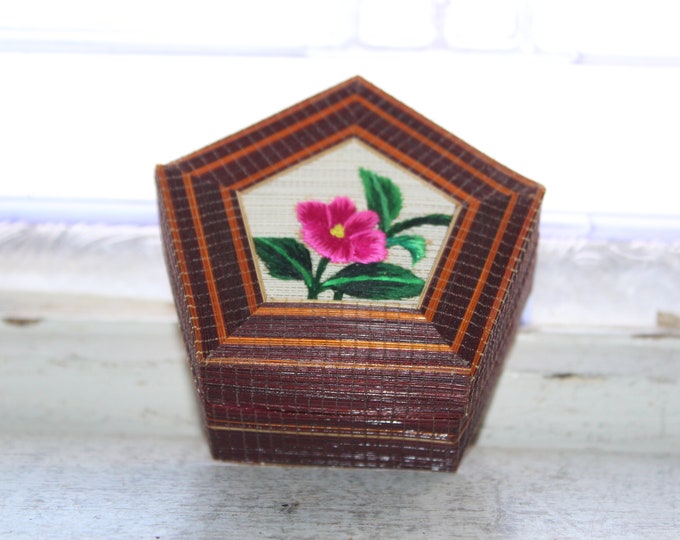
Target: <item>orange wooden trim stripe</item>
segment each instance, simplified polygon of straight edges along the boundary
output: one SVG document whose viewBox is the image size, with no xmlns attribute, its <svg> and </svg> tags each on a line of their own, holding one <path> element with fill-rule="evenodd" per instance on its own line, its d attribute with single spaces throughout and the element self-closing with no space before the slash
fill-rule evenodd
<svg viewBox="0 0 680 540">
<path fill-rule="evenodd" d="M 201 363 L 205 366 L 216 364 L 222 366 L 263 366 L 267 367 L 276 366 L 299 368 L 297 367 L 320 368 L 331 370 L 354 370 L 358 369 L 367 370 L 386 371 L 384 370 L 426 373 L 439 373 L 451 375 L 470 375 L 470 367 L 410 365 L 360 362 L 344 362 L 340 361 L 326 362 L 317 361 L 307 362 L 288 359 L 264 359 L 236 357 L 209 357 Z"/>
<path fill-rule="evenodd" d="M 405 437 L 404 433 L 435 435 L 433 432 L 419 431 L 412 429 L 388 429 L 384 427 L 378 428 L 368 426 L 362 427 L 340 426 L 334 426 L 306 424 L 292 424 L 280 422 L 273 422 L 228 420 L 222 420 L 214 418 L 210 418 L 211 425 L 218 426 L 251 426 L 252 429 L 257 429 L 257 426 L 275 426 L 295 430 L 301 428 L 306 431 L 312 431 L 321 433 L 338 431 L 343 432 L 358 432 L 362 434 L 385 432 L 390 433 L 395 433 Z M 446 437 L 446 434 L 440 434 L 438 438 L 443 441 Z M 289 415 L 295 413 L 285 413 Z"/>
<path fill-rule="evenodd" d="M 438 278 L 435 285 L 429 302 L 425 309 L 424 314 L 428 320 L 432 320 L 443 295 L 445 288 L 445 284 L 448 283 L 465 241 L 474 221 L 480 204 L 475 200 L 475 204 L 470 206 L 465 218 L 461 224 L 460 230 L 451 249 L 451 255 L 447 258 Z"/>
<path fill-rule="evenodd" d="M 215 318 L 217 332 L 219 341 L 223 341 L 227 339 L 226 325 L 225 325 L 221 309 L 219 309 L 221 305 L 209 257 L 209 253 L 196 200 L 192 181 L 187 175 L 183 175 L 184 184 L 195 230 L 202 261 L 202 265 L 206 274 L 206 280 Z M 214 309 L 216 305 L 218 309 Z"/>
<path fill-rule="evenodd" d="M 389 122 L 398 125 L 403 131 L 408 133 L 413 137 L 429 146 L 437 149 L 441 153 L 464 169 L 500 192 L 509 196 L 512 191 L 465 162 L 455 155 L 389 114 L 359 95 L 354 94 L 296 123 L 290 130 L 286 130 L 285 135 L 280 132 L 275 133 L 259 141 L 230 154 L 221 159 L 207 164 L 203 167 L 194 170 L 191 174 L 201 174 L 223 165 L 281 138 L 331 114 L 344 107 L 358 102 L 362 104 L 368 109 Z M 445 132 L 437 126 L 415 113 L 423 122 L 461 143 L 457 137 Z M 405 106 L 394 100 L 389 100 L 403 109 Z M 231 189 L 240 189 L 235 184 Z M 450 189 L 450 183 L 445 186 Z M 519 177 L 528 182 L 535 183 Z"/>
<path fill-rule="evenodd" d="M 384 311 L 364 309 L 354 309 L 353 307 L 341 308 L 329 306 L 317 305 L 316 304 L 302 307 L 286 307 L 285 304 L 279 306 L 261 306 L 254 315 L 259 316 L 307 317 L 326 317 L 355 318 L 364 319 L 387 320 L 427 322 L 426 317 L 420 313 L 391 311 Z"/>
<path fill-rule="evenodd" d="M 160 166 L 156 169 L 158 181 L 162 194 L 162 202 L 167 214 L 168 220 L 168 227 L 171 233 L 175 253 L 180 270 L 180 274 L 187 304 L 192 322 L 192 330 L 194 334 L 194 338 L 198 362 L 202 361 L 204 356 L 200 326 L 196 323 L 198 316 L 195 304 L 187 265 L 181 243 L 181 239 L 173 205 L 166 170 Z"/>
<path fill-rule="evenodd" d="M 496 256 L 502 237 L 506 229 L 517 200 L 517 194 L 511 198 L 495 237 L 489 254 L 486 260 L 481 274 L 477 282 L 474 292 L 452 345 L 453 350 L 458 351 L 462 342 L 475 310 L 484 287 L 492 265 Z M 495 298 L 502 296 L 503 292 L 500 286 Z M 478 352 L 482 349 L 483 345 L 481 339 L 476 351 Z"/>
<path fill-rule="evenodd" d="M 500 170 L 506 175 L 523 184 L 538 189 L 541 193 L 545 191 L 545 187 L 523 176 L 497 161 L 432 121 L 426 117 L 397 100 L 392 96 L 367 81 L 363 81 L 364 84 L 383 99 L 389 102 L 394 106 L 401 109 L 407 109 L 412 116 L 416 117 L 419 121 L 446 138 L 454 139 L 458 145 L 462 147 L 467 151 L 483 161 L 487 162 L 495 168 Z"/>
<path fill-rule="evenodd" d="M 322 101 L 328 96 L 354 84 L 359 83 L 397 108 L 407 112 L 429 128 L 445 137 L 453 140 L 471 154 L 501 170 L 508 176 L 528 186 L 544 191 L 544 187 L 537 183 L 522 176 L 490 157 L 430 120 L 364 79 L 360 77 L 355 77 L 345 82 L 317 94 L 254 124 L 224 139 L 215 142 L 187 155 L 181 159 L 171 162 L 174 164 L 192 159 L 204 153 L 220 147 L 232 141 L 249 135 L 273 123 Z M 351 102 L 353 98 L 358 97 L 364 101 L 371 104 L 356 94 L 351 94 L 346 98 L 342 99 L 338 104 Z M 433 145 L 432 140 L 427 143 Z M 300 121 L 297 125 L 303 124 Z"/>
<path fill-rule="evenodd" d="M 329 115 L 346 106 L 356 103 L 361 103 L 368 109 L 389 122 L 398 125 L 403 131 L 408 133 L 414 138 L 434 148 L 474 176 L 505 195 L 512 195 L 512 191 L 463 161 L 459 157 L 440 146 L 362 97 L 357 95 L 351 95 L 341 101 L 306 118 L 297 123 L 284 133 L 277 132 L 261 140 L 197 169 L 192 170 L 191 175 L 199 175 L 225 165 L 274 141 L 300 130 L 308 125 Z M 300 154 L 311 153 L 317 147 L 329 147 L 329 138 L 338 139 L 337 134 L 307 148 L 295 154 L 298 158 Z M 281 169 L 281 163 L 294 161 L 290 157 L 286 160 L 278 162 L 270 167 L 258 172 L 258 177 L 266 176 L 273 170 Z M 256 175 L 251 175 L 246 179 L 229 187 L 235 190 L 251 183 Z M 456 196 L 466 200 L 470 195 L 462 190 L 457 190 Z M 394 149 L 391 145 L 383 144 L 382 148 L 389 156 L 394 154 L 387 149 Z M 446 182 L 439 184 L 448 191 L 456 187 Z M 354 129 L 362 129 L 353 124 L 339 133 L 345 133 Z M 449 134 L 448 136 L 458 139 Z M 377 141 L 377 137 L 372 137 Z"/>
<path fill-rule="evenodd" d="M 354 77 L 354 78 L 329 89 L 323 91 L 283 110 L 259 121 L 227 137 L 208 145 L 177 160 L 170 163 L 175 164 L 190 160 L 200 156 L 205 153 L 221 147 L 233 141 L 247 136 L 262 129 L 263 128 L 305 109 L 342 89 L 358 81 L 366 82 L 360 77 Z M 347 98 L 343 98 L 342 102 L 346 102 Z"/>
<path fill-rule="evenodd" d="M 230 336 L 225 344 L 232 345 L 260 346 L 265 345 L 270 346 L 293 347 L 345 347 L 373 349 L 402 350 L 412 350 L 417 351 L 440 352 L 445 353 L 450 351 L 450 347 L 444 343 L 424 343 L 372 341 L 366 340 L 299 338 L 252 337 L 247 336 Z"/>
<path fill-rule="evenodd" d="M 272 142 L 292 134 L 317 121 L 351 104 L 357 100 L 353 96 L 349 96 L 339 102 L 307 117 L 297 122 L 284 131 L 279 131 L 272 134 L 259 141 L 244 147 L 221 158 L 196 169 L 192 169 L 192 174 L 199 175 L 213 170 L 218 167 L 223 166 Z M 222 144 L 226 143 L 229 139 L 222 141 Z"/>
<path fill-rule="evenodd" d="M 487 342 L 494 324 L 500 312 L 500 307 L 504 297 L 500 294 L 495 297 L 494 304 L 481 338 L 480 345 L 477 350 L 471 366 L 471 372 L 473 375 L 477 368 L 482 355 L 482 351 Z M 531 206 L 523 225 L 520 234 L 520 238 L 526 239 L 527 232 L 533 223 L 540 204 L 540 197 L 538 197 Z M 507 268 L 502 280 L 499 291 L 506 291 L 515 269 L 512 262 Z M 510 258 L 511 261 L 516 261 L 520 250 L 525 242 L 517 242 Z"/>
<path fill-rule="evenodd" d="M 436 434 L 418 434 L 422 436 L 415 437 L 391 435 L 370 435 L 363 433 L 334 433 L 313 431 L 291 430 L 285 430 L 266 428 L 245 428 L 237 426 L 207 425 L 208 429 L 226 431 L 233 431 L 257 433 L 287 435 L 328 437 L 339 438 L 366 439 L 391 440 L 405 442 L 429 443 L 434 444 L 449 445 L 454 445 L 458 443 L 459 436 L 454 440 L 444 440 L 436 438 Z"/>
<path fill-rule="evenodd" d="M 216 429 L 230 427 L 234 429 L 254 430 L 267 429 L 273 427 L 282 428 L 281 431 L 289 432 L 294 432 L 299 431 L 333 435 L 340 433 L 365 435 L 366 436 L 381 436 L 380 433 L 391 433 L 395 435 L 381 435 L 390 437 L 391 436 L 411 438 L 421 437 L 425 437 L 429 440 L 448 441 L 447 434 L 421 431 L 417 431 L 412 429 L 377 429 L 368 427 L 364 428 L 351 427 L 347 426 L 335 426 L 331 428 L 327 426 L 319 426 L 307 424 L 290 424 L 275 422 L 253 422 L 231 420 L 223 421 L 212 419 L 210 426 Z M 408 433 L 413 435 L 406 435 Z"/>
<path fill-rule="evenodd" d="M 457 199 L 470 203 L 477 200 L 465 191 L 450 183 L 449 180 L 394 147 L 363 128 L 356 126 L 355 131 L 358 138 L 362 139 L 391 157 L 399 160 L 408 167 L 416 171 L 423 176 L 433 181 L 448 193 L 453 193 L 453 198 Z"/>
<path fill-rule="evenodd" d="M 236 250 L 236 257 L 242 276 L 247 300 L 250 313 L 253 314 L 257 309 L 257 299 L 254 287 L 255 287 L 248 263 L 245 257 L 246 251 L 239 233 L 240 228 L 236 217 L 232 201 L 227 190 L 220 186 L 221 194 L 227 218 Z M 215 310 L 221 311 L 221 304 L 213 304 Z"/>
<path fill-rule="evenodd" d="M 391 123 L 398 125 L 401 130 L 408 133 L 412 137 L 432 148 L 435 148 L 440 154 L 444 155 L 449 159 L 471 174 L 505 195 L 510 196 L 514 191 L 500 184 L 485 174 L 465 162 L 458 157 L 402 122 L 387 113 L 377 106 L 361 97 L 357 95 L 357 101 L 361 102 L 364 106 L 379 116 Z M 447 184 L 447 188 L 450 188 L 450 184 Z"/>
<path fill-rule="evenodd" d="M 259 170 L 255 173 L 227 188 L 231 190 L 237 190 L 246 188 L 258 180 L 279 172 L 287 166 L 295 163 L 306 157 L 311 156 L 318 152 L 330 147 L 354 134 L 354 126 L 350 126 L 314 144 L 308 146 L 298 152 L 278 161 L 268 167 Z"/>
<path fill-rule="evenodd" d="M 414 436 L 419 435 L 429 436 L 433 439 L 442 441 L 446 439 L 446 434 L 437 434 L 427 431 L 417 431 L 413 429 L 379 429 L 367 427 L 365 428 L 360 428 L 345 426 L 336 426 L 332 427 L 324 426 L 317 426 L 310 424 L 287 424 L 276 422 L 250 422 L 234 420 L 226 420 L 222 421 L 212 418 L 211 426 L 220 427 L 224 427 L 228 426 L 236 429 L 242 426 L 246 429 L 258 429 L 258 426 L 283 428 L 296 431 L 300 429 L 304 431 L 310 431 L 316 433 L 327 433 L 333 436 L 336 432 L 353 433 L 357 433 L 370 436 L 372 433 L 378 436 L 380 432 L 387 433 L 395 433 L 397 437 L 409 437 L 404 432 L 413 433 Z"/>
</svg>

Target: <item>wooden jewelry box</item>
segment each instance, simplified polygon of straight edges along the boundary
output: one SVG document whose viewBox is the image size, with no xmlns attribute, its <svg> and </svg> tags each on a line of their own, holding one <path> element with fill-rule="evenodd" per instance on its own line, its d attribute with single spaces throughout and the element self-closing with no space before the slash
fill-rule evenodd
<svg viewBox="0 0 680 540">
<path fill-rule="evenodd" d="M 482 417 L 511 342 L 530 287 L 535 264 L 539 213 L 544 188 L 505 168 L 358 76 L 179 160 L 157 168 L 160 217 L 167 266 L 190 363 L 203 410 L 206 430 L 214 458 L 244 462 L 455 470 Z"/>
</svg>

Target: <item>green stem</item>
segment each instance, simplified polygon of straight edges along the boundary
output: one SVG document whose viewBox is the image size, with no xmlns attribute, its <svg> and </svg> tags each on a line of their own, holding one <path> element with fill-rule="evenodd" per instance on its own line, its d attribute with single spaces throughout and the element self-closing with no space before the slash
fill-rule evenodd
<svg viewBox="0 0 680 540">
<path fill-rule="evenodd" d="M 311 285 L 308 285 L 308 299 L 313 300 L 317 299 L 319 294 L 322 290 L 321 283 L 321 278 L 329 263 L 329 259 L 324 256 L 319 262 L 315 275 L 313 276 Z"/>
<path fill-rule="evenodd" d="M 431 214 L 429 215 L 413 218 L 393 224 L 390 229 L 386 231 L 386 236 L 389 238 L 407 229 L 418 226 L 425 225 L 433 225 L 448 226 L 452 219 L 453 215 L 439 214 Z"/>
<path fill-rule="evenodd" d="M 329 258 L 323 257 L 320 261 L 318 267 L 317 266 L 317 271 L 314 277 L 314 279 L 316 283 L 320 283 L 321 279 L 321 278 L 329 263 Z"/>
</svg>

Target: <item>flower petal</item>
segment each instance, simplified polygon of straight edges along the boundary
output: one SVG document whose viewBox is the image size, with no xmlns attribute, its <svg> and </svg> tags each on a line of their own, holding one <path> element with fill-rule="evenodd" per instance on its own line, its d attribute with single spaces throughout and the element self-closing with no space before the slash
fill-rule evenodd
<svg viewBox="0 0 680 540">
<path fill-rule="evenodd" d="M 384 261 L 388 254 L 386 246 L 386 236 L 384 232 L 376 229 L 353 235 L 349 239 L 353 247 L 353 252 L 351 257 L 351 261 L 365 264 Z"/>
<path fill-rule="evenodd" d="M 355 214 L 356 210 L 354 202 L 347 197 L 341 196 L 343 197 L 336 197 L 328 206 L 330 215 L 329 217 L 331 226 L 338 224 L 343 224 Z"/>
<path fill-rule="evenodd" d="M 377 213 L 370 210 L 356 212 L 344 223 L 345 233 L 348 237 L 363 232 L 367 232 L 375 228 L 379 222 L 379 217 Z"/>
<path fill-rule="evenodd" d="M 305 201 L 297 204 L 296 209 L 298 221 L 303 225 L 303 231 L 305 227 L 328 229 L 330 225 L 330 217 L 329 206 L 322 202 L 318 201 Z"/>
<path fill-rule="evenodd" d="M 329 258 L 332 263 L 346 264 L 344 263 L 354 262 L 353 254 L 354 250 L 354 247 L 351 241 L 347 238 L 339 239 L 332 237 L 334 241 L 332 247 L 332 248 L 326 256 Z"/>
</svg>

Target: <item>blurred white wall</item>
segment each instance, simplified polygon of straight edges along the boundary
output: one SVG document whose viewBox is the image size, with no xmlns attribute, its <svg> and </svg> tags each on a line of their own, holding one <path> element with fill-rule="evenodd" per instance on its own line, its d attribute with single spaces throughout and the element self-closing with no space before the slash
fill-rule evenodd
<svg viewBox="0 0 680 540">
<path fill-rule="evenodd" d="M 278 1 L 274 0 L 169 2 L 132 0 L 105 2 L 27 0 L 0 6 L 0 221 L 9 201 L 15 212 L 39 212 L 36 200 L 154 200 L 153 165 L 178 158 L 358 73 L 512 169 L 546 185 L 545 215 L 564 212 L 654 216 L 678 215 L 680 119 L 680 33 L 675 30 L 680 4 L 673 1 L 423 0 Z"/>
</svg>

